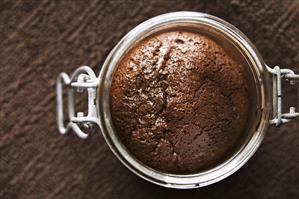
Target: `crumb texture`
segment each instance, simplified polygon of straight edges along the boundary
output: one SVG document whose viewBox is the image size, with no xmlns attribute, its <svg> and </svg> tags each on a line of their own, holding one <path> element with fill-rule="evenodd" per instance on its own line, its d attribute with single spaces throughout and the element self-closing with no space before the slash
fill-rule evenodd
<svg viewBox="0 0 299 199">
<path fill-rule="evenodd" d="M 241 65 L 234 60 L 216 43 L 208 37 L 196 33 L 175 31 L 162 33 L 144 40 L 140 42 L 129 51 L 120 62 L 114 74 L 110 94 L 110 104 L 113 123 L 123 143 L 134 156 L 142 162 L 155 169 L 172 173 L 192 173 L 206 168 L 218 162 L 226 156 L 237 141 L 244 128 L 248 112 L 248 97 L 246 81 L 242 74 Z"/>
</svg>

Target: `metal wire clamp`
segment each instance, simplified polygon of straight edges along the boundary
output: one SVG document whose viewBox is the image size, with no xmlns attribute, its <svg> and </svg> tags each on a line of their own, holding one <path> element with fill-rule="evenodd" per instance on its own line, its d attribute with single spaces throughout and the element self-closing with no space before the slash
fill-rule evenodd
<svg viewBox="0 0 299 199">
<path fill-rule="evenodd" d="M 98 84 L 98 79 L 93 71 L 90 67 L 86 66 L 82 66 L 75 71 L 70 78 L 66 73 L 61 73 L 57 79 L 56 89 L 57 97 L 56 96 L 57 103 L 57 123 L 58 129 L 61 134 L 66 134 L 71 128 L 80 138 L 84 139 L 88 137 L 88 134 L 82 131 L 80 127 L 84 126 L 85 128 L 89 128 L 95 124 L 99 125 L 98 116 L 95 103 L 96 97 L 96 91 Z M 83 112 L 78 112 L 75 116 L 75 92 L 83 92 L 84 89 L 87 89 L 88 95 L 88 112 L 85 117 Z M 66 126 L 64 125 L 63 104 L 63 93 L 62 89 L 63 83 L 69 87 L 68 92 L 68 118 L 69 120 Z"/>
</svg>

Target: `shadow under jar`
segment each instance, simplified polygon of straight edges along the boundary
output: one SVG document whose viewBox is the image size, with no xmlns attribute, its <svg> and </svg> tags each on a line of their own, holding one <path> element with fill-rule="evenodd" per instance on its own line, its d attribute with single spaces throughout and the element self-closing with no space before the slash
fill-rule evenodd
<svg viewBox="0 0 299 199">
<path fill-rule="evenodd" d="M 202 13 L 190 12 L 174 12 L 155 17 L 139 25 L 132 30 L 116 45 L 107 58 L 98 78 L 88 66 L 81 67 L 69 78 L 64 72 L 59 76 L 57 82 L 57 106 L 58 130 L 63 134 L 72 129 L 80 138 L 86 138 L 88 134 L 84 133 L 81 128 L 90 128 L 94 124 L 98 125 L 108 145 L 120 161 L 128 168 L 139 176 L 153 183 L 167 187 L 183 189 L 201 187 L 217 182 L 232 174 L 248 161 L 260 145 L 269 124 L 279 125 L 299 116 L 292 106 L 289 113 L 281 114 L 281 79 L 288 79 L 292 83 L 299 78 L 294 72 L 288 69 L 270 68 L 264 63 L 258 52 L 246 36 L 230 24 L 216 17 Z M 214 59 L 209 59 L 209 54 L 202 54 L 202 60 L 213 60 L 215 64 L 209 63 L 197 70 L 192 71 L 192 67 L 197 67 L 187 62 L 174 61 L 174 63 L 183 63 L 177 68 L 168 63 L 163 63 L 170 59 L 175 59 L 175 49 L 179 49 L 184 52 L 184 46 L 190 46 L 192 42 L 208 45 L 208 52 L 219 53 L 222 57 L 222 61 L 214 55 Z M 183 106 L 181 112 L 169 114 L 173 110 L 177 111 L 179 107 L 171 108 L 168 94 L 174 94 L 183 89 L 192 89 L 192 85 L 198 86 L 194 89 L 206 95 L 201 98 L 197 98 L 195 93 L 191 104 L 202 103 L 197 111 L 192 108 L 196 106 L 188 106 L 189 110 L 185 111 Z M 86 88 L 88 92 L 88 114 L 79 113 L 75 116 L 74 93 Z M 62 90 L 62 83 L 69 85 L 68 102 L 69 122 L 65 128 L 63 123 Z M 212 141 L 202 141 L 197 145 L 188 144 L 176 144 L 169 140 L 185 132 L 182 138 L 191 142 L 198 138 L 205 140 L 213 137 Z M 184 69 L 177 84 L 181 83 L 186 87 L 169 87 L 171 72 L 175 72 L 179 68 Z M 147 73 L 154 75 L 155 79 L 146 78 L 146 74 L 139 78 L 140 73 L 130 74 L 139 70 L 145 71 L 151 67 L 151 60 L 155 66 Z M 152 51 L 139 46 L 148 45 L 157 38 L 163 43 L 152 47 L 159 49 Z M 155 100 L 133 100 L 135 96 L 149 98 L 151 93 L 157 91 Z M 143 64 L 135 59 L 138 53 L 144 61 L 144 54 L 149 53 L 150 58 Z M 187 120 L 180 124 L 180 113 Z M 187 102 L 182 99 L 187 92 L 182 92 L 181 98 L 184 106 Z M 146 104 L 147 102 L 157 109 L 150 109 Z M 204 92 L 199 90 L 203 87 L 209 89 Z M 169 89 L 180 88 L 171 93 Z M 216 111 L 211 115 L 211 108 Z M 200 83 L 205 86 L 199 86 L 195 84 Z M 193 148 L 190 153 L 188 146 Z M 134 82 L 127 85 L 127 81 Z M 179 54 L 179 59 L 184 54 Z M 190 52 L 190 48 L 185 51 Z M 219 92 L 215 94 L 218 88 Z M 175 78 L 172 83 L 176 82 Z"/>
</svg>

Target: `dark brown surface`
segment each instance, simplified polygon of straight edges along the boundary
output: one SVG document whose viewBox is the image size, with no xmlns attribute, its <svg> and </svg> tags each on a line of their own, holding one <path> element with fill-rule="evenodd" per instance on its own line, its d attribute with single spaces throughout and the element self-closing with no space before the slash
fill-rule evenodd
<svg viewBox="0 0 299 199">
<path fill-rule="evenodd" d="M 125 3 L 114 1 L 46 1 L 13 1 L 5 0 L 0 2 L 0 83 L 1 87 L 0 102 L 0 198 L 7 199 L 30 198 L 198 198 L 299 198 L 299 155 L 298 151 L 299 139 L 299 120 L 278 128 L 270 128 L 259 150 L 251 160 L 235 174 L 221 182 L 211 186 L 194 190 L 171 190 L 151 184 L 139 178 L 126 169 L 112 154 L 99 133 L 95 133 L 86 140 L 81 140 L 72 134 L 62 136 L 58 134 L 55 121 L 55 80 L 60 71 L 71 72 L 79 66 L 84 64 L 92 66 L 97 72 L 111 49 L 125 33 L 144 20 L 162 13 L 178 10 L 192 10 L 210 13 L 227 20 L 243 31 L 255 44 L 269 65 L 276 64 L 289 67 L 299 72 L 299 0 L 229 1 L 133 1 Z"/>
<path fill-rule="evenodd" d="M 246 67 L 235 61 L 219 44 L 207 37 L 197 33 L 182 31 L 174 31 L 159 34 L 145 39 L 134 46 L 124 57 L 120 62 L 114 74 L 110 93 L 112 118 L 117 131 L 124 144 L 135 157 L 145 164 L 155 169 L 171 173 L 194 173 L 214 166 L 231 154 L 240 137 L 245 131 L 245 124 L 247 120 L 249 101 L 248 88 L 242 68 Z"/>
</svg>

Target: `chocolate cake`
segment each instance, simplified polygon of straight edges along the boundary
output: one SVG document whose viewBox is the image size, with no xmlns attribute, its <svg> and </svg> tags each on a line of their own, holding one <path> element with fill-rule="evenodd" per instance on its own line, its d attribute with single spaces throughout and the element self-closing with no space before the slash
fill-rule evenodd
<svg viewBox="0 0 299 199">
<path fill-rule="evenodd" d="M 113 77 L 110 93 L 110 107 L 114 126 L 120 138 L 129 151 L 140 161 L 150 167 L 161 171 L 178 174 L 185 173 L 192 173 L 209 168 L 225 158 L 237 143 L 244 129 L 248 113 L 248 87 L 242 72 L 242 65 L 235 60 L 218 44 L 209 37 L 194 32 L 182 31 L 173 31 L 158 34 L 142 40 L 126 53 L 119 63 Z"/>
</svg>

